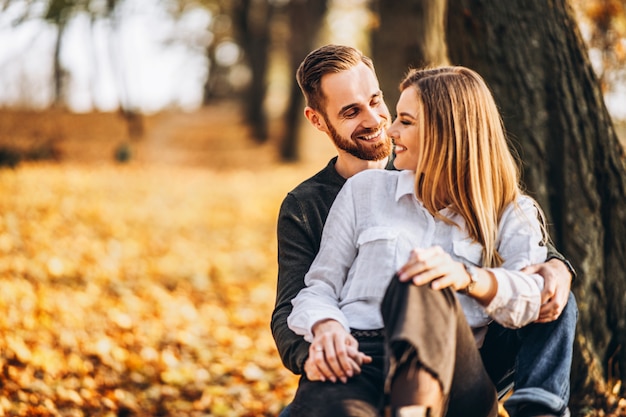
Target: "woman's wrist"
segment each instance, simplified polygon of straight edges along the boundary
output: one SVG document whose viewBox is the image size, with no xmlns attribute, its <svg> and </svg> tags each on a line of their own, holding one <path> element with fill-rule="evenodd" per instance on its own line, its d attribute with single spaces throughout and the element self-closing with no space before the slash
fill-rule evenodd
<svg viewBox="0 0 626 417">
<path fill-rule="evenodd" d="M 471 265 L 465 265 L 465 268 L 468 278 L 466 287 L 461 290 L 461 292 L 475 299 L 485 306 L 488 305 L 495 296 L 497 291 L 497 281 L 494 275 L 489 270 Z"/>
<path fill-rule="evenodd" d="M 465 270 L 469 278 L 468 283 L 461 291 L 465 294 L 470 296 L 475 287 L 477 283 L 478 277 L 478 273 L 477 268 L 471 265 L 464 264 Z"/>
</svg>

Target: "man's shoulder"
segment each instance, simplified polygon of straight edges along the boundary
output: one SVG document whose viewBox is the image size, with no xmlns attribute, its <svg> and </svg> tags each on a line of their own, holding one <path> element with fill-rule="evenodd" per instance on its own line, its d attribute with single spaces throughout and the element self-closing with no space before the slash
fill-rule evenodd
<svg viewBox="0 0 626 417">
<path fill-rule="evenodd" d="M 316 216 L 321 216 L 324 218 L 337 195 L 345 183 L 345 180 L 334 170 L 334 157 L 326 167 L 311 177 L 302 182 L 289 192 L 286 195 L 281 205 L 280 212 L 280 216 L 291 216 L 296 215 L 301 216 L 306 214 Z"/>
<path fill-rule="evenodd" d="M 332 159 L 326 167 L 321 170 L 314 175 L 300 183 L 288 193 L 288 197 L 290 196 L 299 200 L 306 200 L 312 197 L 318 198 L 323 197 L 328 197 L 333 199 L 346 181 L 337 174 L 334 168 L 334 163 L 335 159 Z"/>
</svg>

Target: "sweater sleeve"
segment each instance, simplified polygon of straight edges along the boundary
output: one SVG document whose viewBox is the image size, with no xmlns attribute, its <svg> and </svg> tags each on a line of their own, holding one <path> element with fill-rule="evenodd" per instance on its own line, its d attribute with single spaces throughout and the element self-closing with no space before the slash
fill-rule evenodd
<svg viewBox="0 0 626 417">
<path fill-rule="evenodd" d="M 551 242 L 546 243 L 547 251 L 547 256 L 546 261 L 553 259 L 557 259 L 564 263 L 571 275 L 572 282 L 576 277 L 577 273 L 571 263 L 555 248 Z"/>
<path fill-rule="evenodd" d="M 294 195 L 288 194 L 282 204 L 279 212 L 277 229 L 278 243 L 278 276 L 276 301 L 271 320 L 271 328 L 274 339 L 283 364 L 295 374 L 302 374 L 303 366 L 308 354 L 309 343 L 304 340 L 302 336 L 296 334 L 287 326 L 287 319 L 292 310 L 291 300 L 296 297 L 300 290 L 304 288 L 304 277 L 317 253 L 317 242 L 300 203 Z"/>
<path fill-rule="evenodd" d="M 312 326 L 321 320 L 330 319 L 338 321 L 349 333 L 350 327 L 348 320 L 339 307 L 339 301 L 347 278 L 348 272 L 353 263 L 357 253 L 357 249 L 355 241 L 355 216 L 354 201 L 352 197 L 352 183 L 348 181 L 336 198 L 329 213 L 323 232 L 319 251 L 308 272 L 305 277 L 305 287 L 292 302 L 294 307 L 288 319 L 289 327 L 296 333 L 304 336 L 305 340 L 312 341 Z"/>
</svg>

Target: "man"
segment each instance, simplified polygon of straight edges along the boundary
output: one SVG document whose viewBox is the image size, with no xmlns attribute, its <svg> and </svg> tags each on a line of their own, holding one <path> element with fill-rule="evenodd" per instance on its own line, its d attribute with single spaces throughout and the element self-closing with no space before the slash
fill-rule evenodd
<svg viewBox="0 0 626 417">
<path fill-rule="evenodd" d="M 319 249 L 323 227 L 331 205 L 347 178 L 365 169 L 380 168 L 392 169 L 392 144 L 385 131 L 391 119 L 380 89 L 371 60 L 351 47 L 328 45 L 311 52 L 298 69 L 297 80 L 308 103 L 303 114 L 312 125 L 329 136 L 338 153 L 321 172 L 305 181 L 288 194 L 281 207 L 278 222 L 278 255 L 279 267 L 276 305 L 272 317 L 272 330 L 280 355 L 286 367 L 296 374 L 305 373 L 308 379 L 347 384 L 372 359 L 358 351 L 359 341 L 352 335 L 345 336 L 334 322 L 322 322 L 315 326 L 314 338 L 326 347 L 324 355 L 316 354 L 307 342 L 287 328 L 287 319 L 292 309 L 291 301 L 304 286 L 304 277 Z M 481 353 L 487 358 L 486 368 L 499 389 L 506 389 L 512 381 L 510 370 L 515 369 L 516 391 L 505 404 L 512 416 L 566 415 L 569 395 L 569 373 L 572 356 L 562 355 L 560 347 L 572 343 L 576 316 L 575 302 L 569 302 L 572 271 L 558 253 L 551 253 L 549 262 L 528 268 L 527 272 L 536 272 L 544 276 L 543 304 L 537 324 L 530 325 L 519 332 L 512 332 L 497 326 L 490 328 Z M 510 349 L 502 350 L 503 339 Z"/>
</svg>

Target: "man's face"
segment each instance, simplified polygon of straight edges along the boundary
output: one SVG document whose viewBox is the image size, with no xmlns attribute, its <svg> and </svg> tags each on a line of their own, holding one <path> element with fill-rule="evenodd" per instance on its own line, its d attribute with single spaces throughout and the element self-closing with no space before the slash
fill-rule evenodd
<svg viewBox="0 0 626 417">
<path fill-rule="evenodd" d="M 391 118 L 379 87 L 378 81 L 373 71 L 362 63 L 348 70 L 326 75 L 322 78 L 321 87 L 326 99 L 322 115 L 323 125 L 320 129 L 326 131 L 338 148 L 360 159 L 371 161 L 380 160 L 390 155 L 392 148 L 391 139 L 385 134 Z"/>
</svg>

